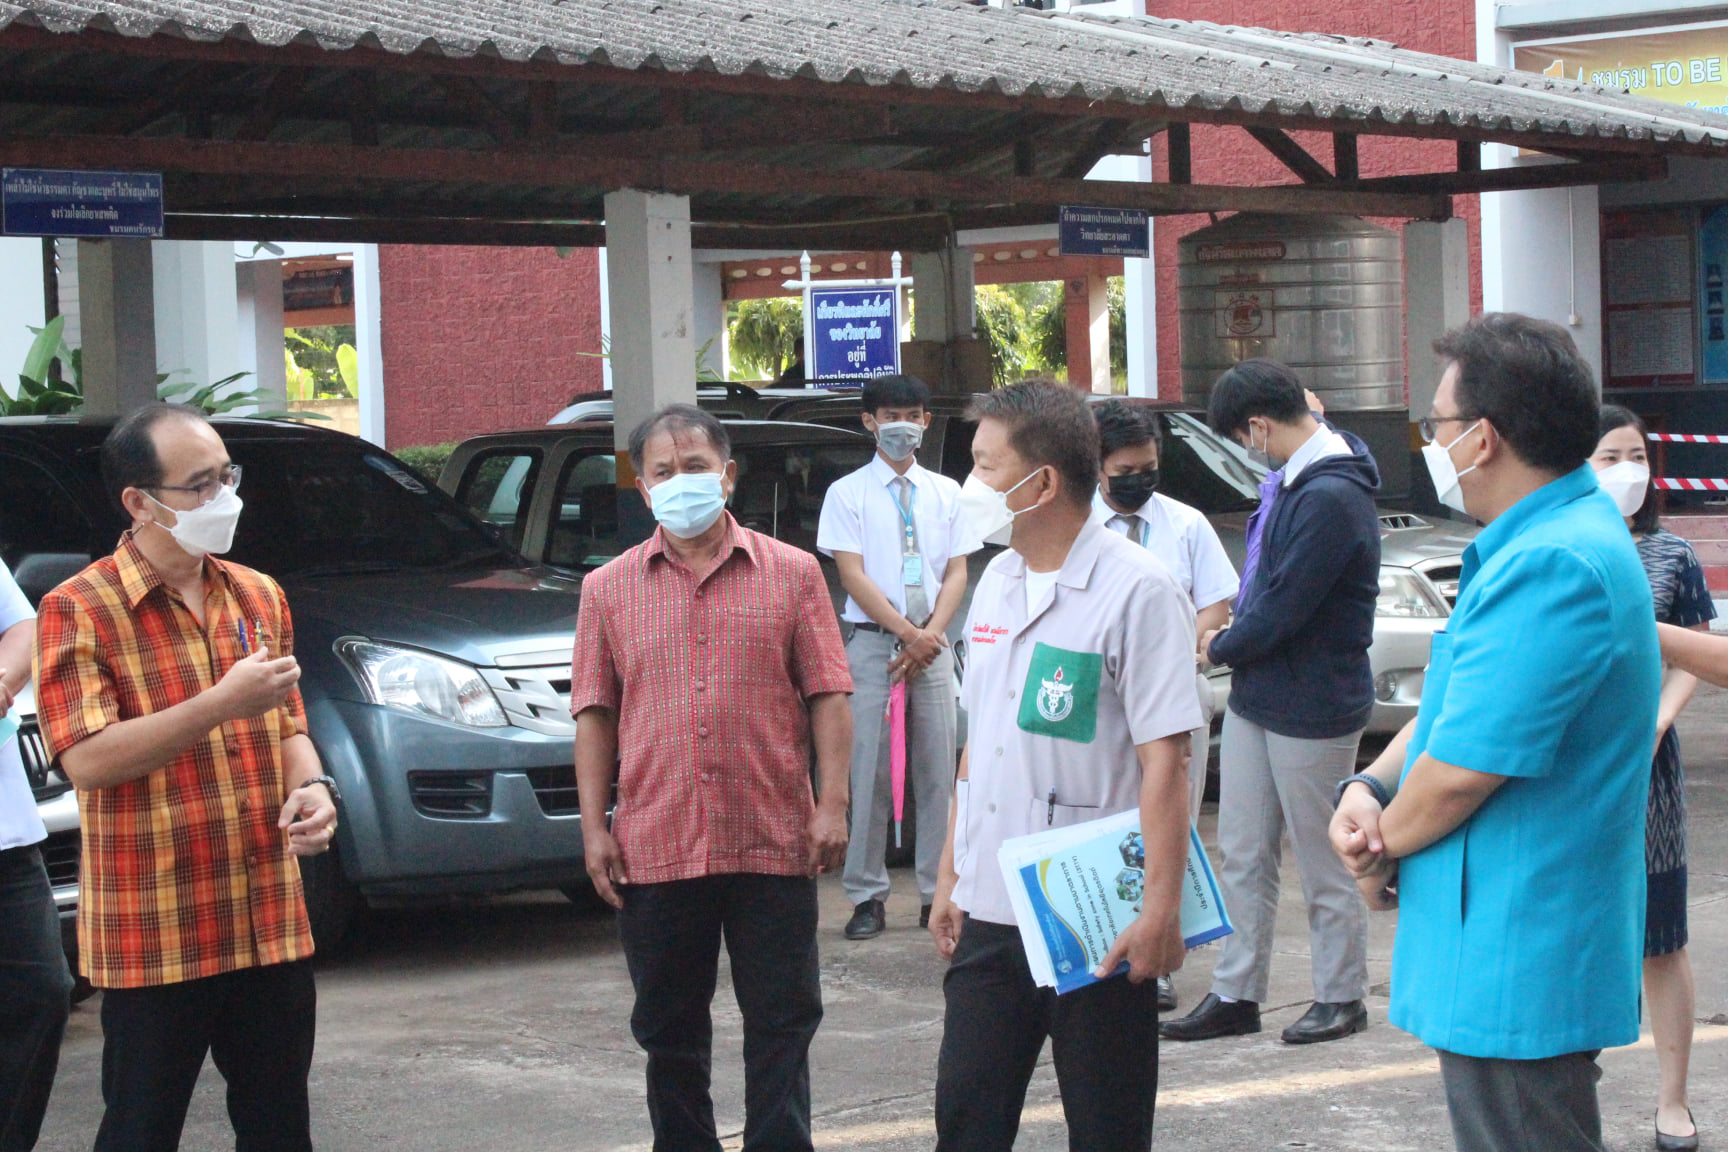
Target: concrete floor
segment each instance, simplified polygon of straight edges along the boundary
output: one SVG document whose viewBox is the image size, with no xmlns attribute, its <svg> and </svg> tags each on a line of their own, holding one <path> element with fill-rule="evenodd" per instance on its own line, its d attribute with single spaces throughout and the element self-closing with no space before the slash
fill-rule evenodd
<svg viewBox="0 0 1728 1152">
<path fill-rule="evenodd" d="M 376 1152 L 380 1149 L 603 1152 L 649 1147 L 640 1055 L 629 1034 L 630 987 L 610 918 L 576 910 L 554 894 L 529 894 L 488 905 L 372 914 L 349 949 L 320 970 L 320 1029 L 311 1086 L 315 1136 L 322 1152 Z M 1161 1148 L 1435 1150 L 1451 1147 L 1434 1059 L 1426 1049 L 1385 1023 L 1385 988 L 1395 920 L 1375 916 L 1371 939 L 1374 1027 L 1356 1038 L 1312 1048 L 1284 1047 L 1276 1036 L 1308 1003 L 1307 940 L 1298 885 L 1287 864 L 1277 963 L 1262 1035 L 1165 1049 L 1157 1128 Z M 817 1145 L 824 1148 L 921 1149 L 931 1147 L 932 1080 L 942 1025 L 941 964 L 917 922 L 910 873 L 897 871 L 886 936 L 853 945 L 839 935 L 850 908 L 833 879 L 823 881 L 823 981 L 827 1015 L 812 1052 Z M 1690 774 L 1692 950 L 1700 983 L 1692 1097 L 1706 1147 L 1728 1147 L 1728 969 L 1720 961 L 1728 952 L 1728 694 L 1706 688 L 1680 724 Z M 98 999 L 75 1011 L 40 1149 L 59 1152 L 88 1148 L 100 1118 Z M 1611 1148 L 1649 1148 L 1656 1070 L 1647 1035 L 1641 1045 L 1604 1054 L 1601 1092 Z M 734 1148 L 743 1120 L 739 1016 L 724 979 L 716 1004 L 715 1098 L 722 1132 Z M 1067 1145 L 1054 1076 L 1045 1057 L 1031 1086 L 1019 1150 L 1060 1150 Z M 181 1146 L 195 1152 L 231 1148 L 219 1075 L 207 1064 Z M 1202 949 L 1176 978 L 1184 1010 L 1205 992 L 1216 951 Z M 1201 830 L 1211 838 L 1210 804 Z"/>
</svg>

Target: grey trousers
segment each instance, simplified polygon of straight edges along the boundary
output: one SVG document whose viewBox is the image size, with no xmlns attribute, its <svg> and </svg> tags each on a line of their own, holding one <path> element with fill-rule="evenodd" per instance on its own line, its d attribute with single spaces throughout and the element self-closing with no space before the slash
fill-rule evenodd
<svg viewBox="0 0 1728 1152">
<path fill-rule="evenodd" d="M 1596 1085 L 1601 1075 L 1596 1052 L 1581 1052 L 1543 1059 L 1521 1060 L 1472 1057 L 1439 1051 L 1442 1075 L 1456 1147 L 1461 1152 L 1604 1152 Z"/>
<path fill-rule="evenodd" d="M 888 691 L 887 671 L 896 643 L 889 634 L 856 630 L 845 645 L 855 690 L 851 699 L 854 723 L 850 786 L 851 794 L 850 837 L 842 882 L 851 903 L 884 898 L 891 887 L 884 856 L 892 833 L 892 799 L 886 707 Z M 948 808 L 956 772 L 956 705 L 952 654 L 944 649 L 930 666 L 907 684 L 907 790 L 915 808 L 915 857 L 917 882 L 923 903 L 929 903 L 935 893 L 939 863 L 947 831 Z"/>
<path fill-rule="evenodd" d="M 1211 722 L 1215 714 L 1215 696 L 1210 683 L 1204 675 L 1197 673 L 1197 687 L 1200 697 L 1203 725 L 1191 732 L 1191 756 L 1189 768 L 1189 802 L 1190 824 L 1197 825 L 1203 799 L 1209 758 Z"/>
<path fill-rule="evenodd" d="M 1211 990 L 1221 996 L 1260 1003 L 1267 998 L 1280 884 L 1281 834 L 1289 829 L 1308 909 L 1314 996 L 1318 1002 L 1339 1003 L 1362 999 L 1367 989 L 1366 947 L 1367 909 L 1354 882 L 1330 845 L 1328 835 L 1336 783 L 1353 773 L 1361 732 L 1331 739 L 1307 740 L 1274 734 L 1230 711 L 1223 724 L 1218 838 L 1223 862 L 1218 874 L 1224 904 L 1236 931 L 1224 939 Z"/>
</svg>

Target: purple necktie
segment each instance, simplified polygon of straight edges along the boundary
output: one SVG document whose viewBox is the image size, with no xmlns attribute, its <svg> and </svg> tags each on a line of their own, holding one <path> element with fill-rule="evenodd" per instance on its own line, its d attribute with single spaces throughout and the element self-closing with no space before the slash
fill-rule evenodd
<svg viewBox="0 0 1728 1152">
<path fill-rule="evenodd" d="M 1251 583 L 1258 567 L 1262 541 L 1262 534 L 1267 515 L 1282 484 L 1283 470 L 1270 471 L 1259 486 L 1260 505 L 1250 516 L 1246 528 L 1246 551 L 1235 609 L 1238 614 L 1244 610 L 1250 596 Z"/>
</svg>

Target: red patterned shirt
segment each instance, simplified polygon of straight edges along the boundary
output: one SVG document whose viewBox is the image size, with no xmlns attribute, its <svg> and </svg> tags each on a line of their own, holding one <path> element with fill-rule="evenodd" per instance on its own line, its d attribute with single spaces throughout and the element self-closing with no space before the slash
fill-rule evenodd
<svg viewBox="0 0 1728 1152">
<path fill-rule="evenodd" d="M 177 983 L 240 969 L 310 957 L 313 951 L 297 863 L 277 820 L 287 794 L 280 743 L 307 729 L 300 693 L 295 689 L 283 707 L 257 718 L 226 723 L 157 770 L 117 786 L 79 791 L 82 831 L 78 925 L 81 969 L 98 988 L 126 988 Z M 206 626 L 201 627 L 178 593 L 166 585 L 128 535 L 117 550 L 45 596 L 40 604 L 36 657 L 36 702 L 42 735 L 53 758 L 112 724 L 162 711 L 212 688 L 242 656 L 240 621 L 274 657 L 293 654 L 293 630 L 286 602 L 275 581 L 249 569 L 211 557 L 206 559 Z"/>
<path fill-rule="evenodd" d="M 851 693 L 852 683 L 835 613 L 816 559 L 802 551 L 737 525 L 729 514 L 718 565 L 702 579 L 664 546 L 660 532 L 585 578 L 577 623 L 570 700 L 572 714 L 602 706 L 618 716 L 620 771 L 613 827 L 631 883 L 652 883 L 723 873 L 808 874 L 807 832 L 813 809 L 808 698 L 827 693 Z"/>
</svg>

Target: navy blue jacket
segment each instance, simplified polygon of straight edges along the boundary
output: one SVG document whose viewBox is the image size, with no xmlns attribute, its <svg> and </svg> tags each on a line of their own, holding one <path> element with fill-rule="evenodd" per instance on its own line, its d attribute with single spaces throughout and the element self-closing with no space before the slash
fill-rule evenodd
<svg viewBox="0 0 1728 1152">
<path fill-rule="evenodd" d="M 1380 485 L 1377 465 L 1364 442 L 1341 431 L 1353 452 L 1312 462 L 1275 497 L 1264 526 L 1260 556 L 1244 610 L 1211 643 L 1210 659 L 1233 669 L 1229 707 L 1244 718 L 1274 733 L 1295 738 L 1324 740 L 1364 729 L 1372 710 L 1374 692 L 1368 650 L 1372 642 L 1379 583 L 1381 535 L 1374 495 Z"/>
</svg>

